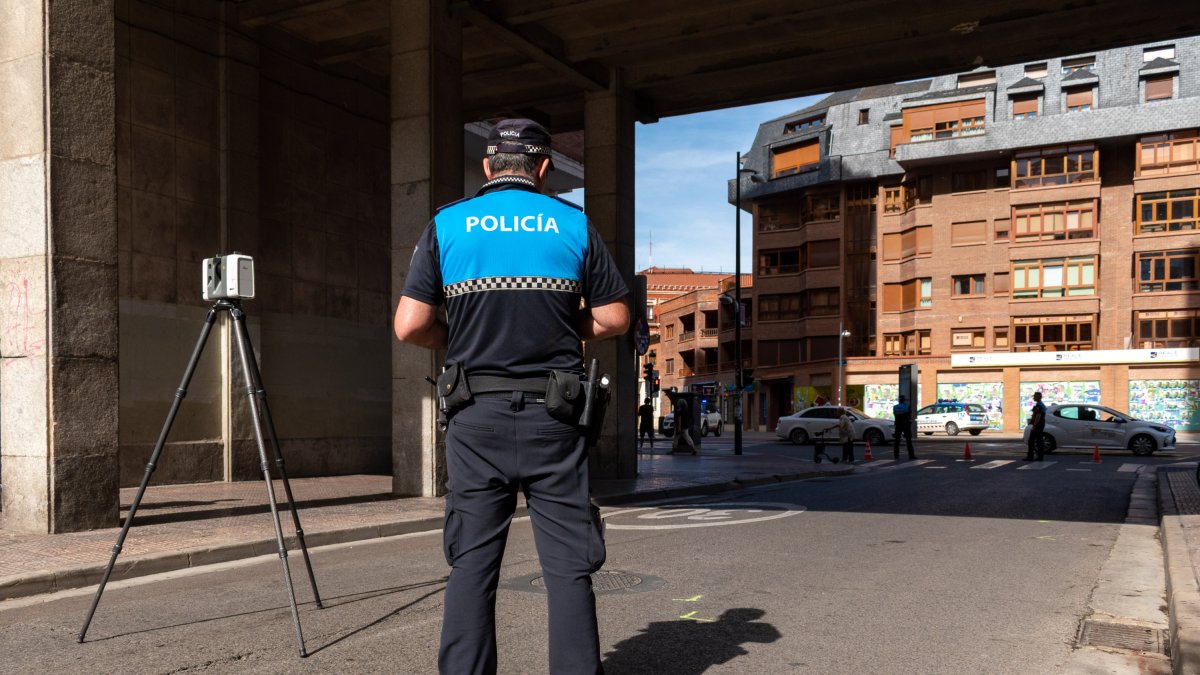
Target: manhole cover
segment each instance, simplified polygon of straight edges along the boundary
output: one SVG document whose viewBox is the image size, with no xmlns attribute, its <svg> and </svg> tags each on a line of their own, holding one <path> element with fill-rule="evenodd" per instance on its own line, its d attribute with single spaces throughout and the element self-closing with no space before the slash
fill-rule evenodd
<svg viewBox="0 0 1200 675">
<path fill-rule="evenodd" d="M 1161 654 L 1167 654 L 1166 630 L 1139 626 L 1086 620 L 1081 629 L 1079 644 L 1122 649 Z"/>
<path fill-rule="evenodd" d="M 593 584 L 593 592 L 597 594 L 613 593 L 646 592 L 663 587 L 665 583 L 660 577 L 617 570 L 602 570 L 591 575 Z M 508 589 L 527 592 L 546 593 L 544 577 L 539 572 L 503 582 L 501 586 Z"/>
</svg>

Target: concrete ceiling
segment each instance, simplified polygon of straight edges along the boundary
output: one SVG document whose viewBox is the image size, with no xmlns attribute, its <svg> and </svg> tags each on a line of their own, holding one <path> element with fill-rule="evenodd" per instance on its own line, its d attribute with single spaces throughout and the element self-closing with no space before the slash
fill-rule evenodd
<svg viewBox="0 0 1200 675">
<path fill-rule="evenodd" d="M 869 0 L 649 0 L 446 0 L 450 10 L 462 13 L 464 21 L 463 52 L 464 123 L 520 114 L 541 120 L 557 132 L 582 128 L 584 91 L 604 89 L 617 78 L 634 92 L 640 120 L 649 121 L 668 116 L 968 70 L 982 65 L 998 66 L 1200 33 L 1200 12 L 1196 0 L 1161 0 L 1151 3 L 1128 0 L 973 0 L 968 2 Z M 306 43 L 315 62 L 387 88 L 389 0 L 240 0 L 237 19 L 246 27 L 282 31 Z"/>
</svg>

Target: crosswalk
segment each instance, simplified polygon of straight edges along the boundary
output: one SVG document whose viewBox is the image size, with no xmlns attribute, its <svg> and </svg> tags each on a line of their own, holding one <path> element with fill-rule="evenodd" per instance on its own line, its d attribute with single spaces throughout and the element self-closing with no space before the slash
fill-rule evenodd
<svg viewBox="0 0 1200 675">
<path fill-rule="evenodd" d="M 943 470 L 954 468 L 985 471 L 1008 470 L 1030 471 L 1061 470 L 1072 472 L 1113 471 L 1113 463 L 1094 463 L 1090 461 L 1058 460 L 1047 460 L 1036 462 L 1022 462 L 1015 459 L 1003 459 L 987 461 L 938 458 L 901 461 L 890 459 L 883 459 L 857 464 L 859 468 L 899 471 L 908 469 Z M 1125 462 L 1116 467 L 1115 472 L 1122 473 L 1135 473 L 1151 465 L 1133 462 Z"/>
</svg>

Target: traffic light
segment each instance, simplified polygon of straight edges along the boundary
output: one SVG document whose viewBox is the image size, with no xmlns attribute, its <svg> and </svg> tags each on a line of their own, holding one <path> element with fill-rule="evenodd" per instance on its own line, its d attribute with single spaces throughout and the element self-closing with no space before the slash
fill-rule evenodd
<svg viewBox="0 0 1200 675">
<path fill-rule="evenodd" d="M 643 364 L 642 370 L 644 379 L 650 380 L 653 376 L 653 363 L 648 361 Z"/>
<path fill-rule="evenodd" d="M 652 390 L 653 394 L 657 395 L 660 389 L 660 381 L 659 374 L 657 370 L 652 370 L 651 372 Z"/>
</svg>

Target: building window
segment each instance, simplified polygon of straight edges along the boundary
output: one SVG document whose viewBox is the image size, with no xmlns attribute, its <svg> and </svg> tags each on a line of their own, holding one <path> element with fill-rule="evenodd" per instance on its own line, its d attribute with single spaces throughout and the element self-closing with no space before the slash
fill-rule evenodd
<svg viewBox="0 0 1200 675">
<path fill-rule="evenodd" d="M 905 131 L 902 125 L 891 126 L 889 131 L 890 147 L 889 158 L 895 158 L 896 151 L 896 147 L 901 144 L 905 143 Z"/>
<path fill-rule="evenodd" d="M 820 146 L 819 139 L 813 139 L 800 144 L 778 149 L 772 149 L 772 178 L 776 178 L 794 174 L 819 167 L 820 159 Z"/>
<path fill-rule="evenodd" d="M 673 339 L 675 331 L 673 323 L 667 323 L 665 326 L 665 339 Z"/>
<path fill-rule="evenodd" d="M 1095 56 L 1088 56 L 1074 59 L 1064 59 L 1062 62 L 1062 74 L 1067 75 L 1082 70 L 1090 72 L 1094 71 L 1095 65 Z"/>
<path fill-rule="evenodd" d="M 803 316 L 817 316 L 838 314 L 840 310 L 840 296 L 838 288 L 818 288 L 805 290 L 802 294 L 802 310 Z"/>
<path fill-rule="evenodd" d="M 1148 102 L 1173 98 L 1174 92 L 1174 74 L 1161 75 L 1151 76 L 1144 78 L 1144 100 Z"/>
<path fill-rule="evenodd" d="M 932 287 L 931 278 L 917 278 L 905 282 L 884 284 L 884 312 L 893 312 L 906 311 L 922 307 L 930 307 L 932 303 Z"/>
<path fill-rule="evenodd" d="M 988 187 L 988 171 L 984 169 L 970 171 L 956 172 L 952 173 L 952 192 L 961 192 L 983 190 Z"/>
<path fill-rule="evenodd" d="M 1005 188 L 1010 187 L 1011 182 L 1010 177 L 1010 166 L 1004 166 L 995 170 L 995 175 L 994 185 L 998 188 Z"/>
<path fill-rule="evenodd" d="M 1143 137 L 1139 140 L 1137 152 L 1137 175 L 1142 176 L 1194 171 L 1200 170 L 1200 139 L 1197 134 L 1197 130 L 1193 129 Z"/>
<path fill-rule="evenodd" d="M 802 311 L 802 297 L 800 293 L 791 293 L 787 294 L 767 294 L 758 297 L 758 317 L 760 321 L 771 321 L 796 320 L 803 318 Z"/>
<path fill-rule="evenodd" d="M 1012 119 L 1019 120 L 1033 119 L 1037 117 L 1039 104 L 1039 94 L 1016 95 L 1012 99 Z"/>
<path fill-rule="evenodd" d="M 997 272 L 993 273 L 993 293 L 996 295 L 1008 295 L 1010 292 L 1010 273 L 1006 271 L 1002 272 Z"/>
<path fill-rule="evenodd" d="M 666 361 L 665 370 L 665 374 L 669 375 L 674 374 L 675 368 L 675 360 L 672 358 L 668 358 Z"/>
<path fill-rule="evenodd" d="M 816 268 L 838 267 L 841 262 L 841 253 L 840 240 L 832 239 L 808 242 L 803 245 L 800 251 L 801 255 L 800 260 L 801 268 L 805 270 Z"/>
<path fill-rule="evenodd" d="M 789 202 L 780 202 L 759 205 L 757 209 L 757 227 L 760 232 L 772 232 L 786 230 L 797 229 L 801 226 L 800 215 L 801 210 L 799 202 L 794 201 Z"/>
<path fill-rule="evenodd" d="M 761 365 L 768 366 L 796 363 L 801 362 L 801 343 L 797 340 L 762 340 L 757 342 L 758 352 L 756 362 Z"/>
<path fill-rule="evenodd" d="M 985 274 L 974 274 L 972 275 L 956 275 L 952 277 L 952 296 L 957 298 L 970 297 L 976 297 L 985 295 Z"/>
<path fill-rule="evenodd" d="M 822 115 L 814 117 L 808 118 L 795 122 L 787 123 L 784 131 L 785 135 L 789 135 L 820 127 L 825 124 L 825 116 Z"/>
<path fill-rule="evenodd" d="M 1025 77 L 1033 79 L 1042 79 L 1046 77 L 1048 73 L 1047 63 L 1039 63 L 1037 64 L 1030 64 L 1025 66 Z"/>
<path fill-rule="evenodd" d="M 908 229 L 899 233 L 892 233 L 883 235 L 883 257 L 885 261 L 892 261 L 901 260 L 919 255 L 931 254 L 932 250 L 932 225 L 926 225 Z"/>
<path fill-rule="evenodd" d="M 995 70 L 985 72 L 975 73 L 959 75 L 957 87 L 960 89 L 977 86 L 995 84 L 996 80 Z"/>
<path fill-rule="evenodd" d="M 1175 60 L 1175 45 L 1162 45 L 1143 49 L 1143 62 L 1147 63 L 1156 59 L 1160 58 L 1168 60 Z"/>
<path fill-rule="evenodd" d="M 1080 201 L 1029 205 L 1013 207 L 1012 221 L 1015 225 L 1011 240 L 1017 243 L 1070 239 L 1086 239 L 1095 237 L 1096 209 L 1096 200 L 1084 200 Z"/>
<path fill-rule="evenodd" d="M 1145 252 L 1137 253 L 1137 267 L 1138 293 L 1150 293 L 1176 291 L 1191 291 L 1200 290 L 1200 249 L 1182 249 L 1178 250 Z"/>
<path fill-rule="evenodd" d="M 760 251 L 758 275 L 763 276 L 772 276 L 798 273 L 800 269 L 800 252 L 798 248 L 771 250 Z"/>
<path fill-rule="evenodd" d="M 1020 317 L 1014 319 L 1011 329 L 1013 351 L 1073 351 L 1094 349 L 1095 315 L 1074 316 Z"/>
<path fill-rule="evenodd" d="M 1066 112 L 1079 112 L 1093 110 L 1093 90 L 1090 86 L 1078 89 L 1066 90 Z"/>
<path fill-rule="evenodd" d="M 994 231 L 993 240 L 999 242 L 1005 242 L 1009 240 L 1010 234 L 1011 221 L 1008 217 L 1003 219 L 996 219 L 994 222 Z"/>
<path fill-rule="evenodd" d="M 884 188 L 884 204 L 883 209 L 884 213 L 898 213 L 904 211 L 903 192 L 903 186 L 896 186 L 894 187 L 888 187 Z"/>
<path fill-rule="evenodd" d="M 1064 146 L 1017 152 L 1012 163 L 1012 174 L 1015 178 L 1014 187 L 1018 189 L 1024 188 L 1071 184 L 1095 181 L 1098 176 L 1099 153 L 1093 144 Z"/>
<path fill-rule="evenodd" d="M 986 329 L 982 328 L 958 330 L 952 331 L 951 350 L 971 351 L 969 350 L 982 350 L 986 348 Z"/>
<path fill-rule="evenodd" d="M 984 99 L 969 101 L 907 109 L 903 111 L 903 126 L 907 142 L 919 142 L 985 134 L 985 114 L 986 108 Z"/>
<path fill-rule="evenodd" d="M 1056 298 L 1096 295 L 1096 273 L 1097 261 L 1095 256 L 1080 257 L 1034 260 L 1014 261 L 1012 267 L 1012 295 L 1013 299 Z"/>
<path fill-rule="evenodd" d="M 964 245 L 982 244 L 987 243 L 987 221 L 971 221 L 971 222 L 951 223 L 951 245 L 955 246 Z"/>
<path fill-rule="evenodd" d="M 994 349 L 1002 349 L 1007 350 L 1009 346 L 1009 331 L 1008 327 L 996 327 L 993 332 L 993 345 Z"/>
<path fill-rule="evenodd" d="M 1175 348 L 1200 346 L 1200 310 L 1189 310 L 1137 312 L 1135 318 L 1137 329 L 1138 346 L 1144 349 L 1151 348 Z"/>
<path fill-rule="evenodd" d="M 831 221 L 840 219 L 840 195 L 836 193 L 805 195 L 804 205 L 801 214 L 801 219 L 804 224 L 816 221 Z"/>
<path fill-rule="evenodd" d="M 1200 188 L 1141 194 L 1137 195 L 1137 233 L 1150 233 L 1194 230 L 1198 229 L 1198 214 L 1200 210 Z"/>
<path fill-rule="evenodd" d="M 929 330 L 916 330 L 900 333 L 890 333 L 884 335 L 884 356 L 906 356 L 927 355 L 931 354 L 931 339 Z"/>
<path fill-rule="evenodd" d="M 865 125 L 869 123 L 870 119 L 869 113 L 869 109 L 860 109 L 858 112 L 858 125 Z"/>
</svg>

